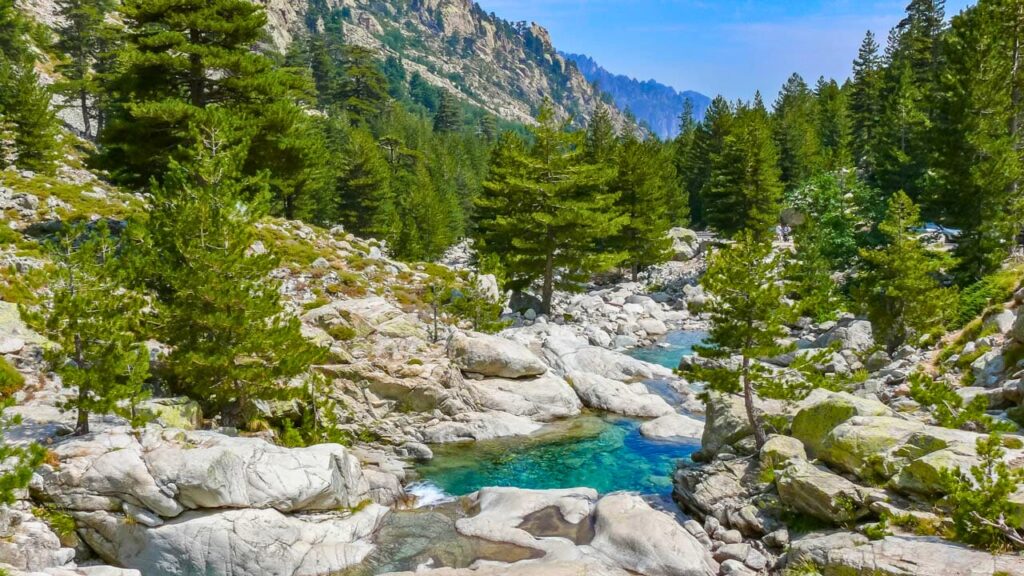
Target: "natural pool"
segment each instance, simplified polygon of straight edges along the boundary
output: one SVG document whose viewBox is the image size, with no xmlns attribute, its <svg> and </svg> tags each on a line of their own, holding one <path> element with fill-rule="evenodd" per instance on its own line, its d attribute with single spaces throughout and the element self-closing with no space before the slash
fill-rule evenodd
<svg viewBox="0 0 1024 576">
<path fill-rule="evenodd" d="M 671 473 L 678 459 L 687 458 L 699 448 L 699 442 L 666 442 L 647 439 L 638 432 L 642 420 L 601 414 L 593 414 L 553 424 L 540 433 L 527 438 L 511 438 L 482 442 L 454 444 L 434 447 L 434 459 L 417 467 L 417 472 L 424 483 L 415 488 L 425 497 L 437 499 L 442 493 L 455 496 L 467 494 L 486 486 L 512 486 L 531 489 L 549 489 L 587 486 L 604 493 L 621 490 L 637 491 L 645 494 L 667 496 L 671 491 Z M 630 356 L 674 368 L 682 357 L 692 353 L 693 347 L 707 335 L 703 332 L 681 331 L 668 334 L 660 345 L 631 351 Z M 679 395 L 663 382 L 646 382 L 647 386 L 673 403 L 678 403 Z"/>
<path fill-rule="evenodd" d="M 433 460 L 418 467 L 417 471 L 422 478 L 452 495 L 464 495 L 486 486 L 512 486 L 531 489 L 552 489 L 587 486 L 604 493 L 620 490 L 627 490 L 650 494 L 668 494 L 671 490 L 671 474 L 677 459 L 688 457 L 699 447 L 699 443 L 660 442 L 645 438 L 639 434 L 640 420 L 605 415 L 597 416 L 589 415 L 553 425 L 543 433 L 526 438 L 515 438 L 435 447 Z"/>
</svg>

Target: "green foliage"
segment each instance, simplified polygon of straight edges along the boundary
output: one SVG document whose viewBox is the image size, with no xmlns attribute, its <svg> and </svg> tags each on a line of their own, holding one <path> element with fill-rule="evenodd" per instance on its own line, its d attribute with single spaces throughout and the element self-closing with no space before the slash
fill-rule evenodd
<svg viewBox="0 0 1024 576">
<path fill-rule="evenodd" d="M 824 230 L 810 221 L 799 227 L 794 239 L 795 252 L 786 269 L 786 277 L 792 283 L 791 288 L 797 297 L 796 310 L 799 315 L 809 317 L 819 322 L 834 319 L 843 306 L 844 300 L 838 283 L 833 280 L 833 267 L 824 252 L 826 242 Z"/>
<path fill-rule="evenodd" d="M 2 413 L 13 404 L 13 398 L 3 397 L 0 400 L 0 460 L 4 465 L 0 472 L 0 505 L 8 505 L 13 504 L 15 497 L 15 492 L 23 489 L 29 484 L 34 470 L 43 460 L 46 451 L 37 444 L 33 443 L 26 446 L 9 444 L 3 441 L 10 426 L 20 424 L 20 416 L 9 417 Z"/>
<path fill-rule="evenodd" d="M 64 387 L 78 391 L 62 407 L 77 411 L 76 435 L 89 433 L 89 414 L 117 414 L 138 423 L 133 407 L 149 395 L 143 385 L 149 374 L 149 354 L 137 336 L 143 320 L 142 311 L 146 304 L 143 296 L 127 287 L 126 262 L 121 256 L 126 248 L 126 236 L 115 237 L 101 220 L 94 230 L 82 225 L 66 228 L 50 246 L 54 267 L 50 274 L 52 305 L 36 312 L 22 306 L 22 315 L 31 326 L 57 345 L 46 351 L 46 357 L 51 369 L 60 375 Z"/>
<path fill-rule="evenodd" d="M 881 540 L 890 534 L 888 524 L 887 516 L 882 516 L 878 522 L 866 525 L 863 530 L 864 534 L 871 540 Z"/>
<path fill-rule="evenodd" d="M 338 427 L 337 403 L 329 397 L 329 387 L 326 378 L 318 374 L 313 374 L 308 379 L 303 393 L 299 398 L 302 402 L 303 409 L 298 424 L 289 419 L 282 420 L 279 436 L 279 440 L 282 445 L 290 447 L 303 447 L 317 444 L 334 443 L 349 446 L 352 442 L 352 435 Z"/>
<path fill-rule="evenodd" d="M 1015 427 L 1011 424 L 999 421 L 986 414 L 988 407 L 987 397 L 980 395 L 965 404 L 963 398 L 949 385 L 943 381 L 934 379 L 920 372 L 915 372 L 910 377 L 911 397 L 923 407 L 927 408 L 941 427 L 972 430 L 983 432 L 1006 431 L 1014 431 Z"/>
<path fill-rule="evenodd" d="M 994 433 L 985 438 L 978 438 L 977 449 L 980 462 L 970 468 L 969 473 L 958 469 L 944 470 L 942 478 L 944 491 L 947 495 L 943 502 L 950 510 L 957 539 L 976 546 L 995 551 L 1002 550 L 1016 544 L 1008 535 L 1020 541 L 1021 535 L 1011 527 L 1006 526 L 1007 519 L 1018 512 L 1008 498 L 1017 491 L 1024 478 L 1024 471 L 1010 469 L 1004 460 L 1005 452 L 1000 434 Z"/>
<path fill-rule="evenodd" d="M 919 224 L 919 210 L 905 194 L 899 193 L 890 200 L 886 217 L 878 226 L 886 242 L 876 249 L 862 249 L 860 255 L 865 266 L 856 279 L 854 294 L 857 304 L 868 316 L 877 335 L 891 352 L 914 336 L 922 334 L 949 321 L 955 308 L 955 291 L 942 287 L 936 277 L 945 267 L 947 262 L 940 255 L 928 251 L 910 230 Z"/>
<path fill-rule="evenodd" d="M 542 312 L 548 312 L 555 286 L 572 290 L 591 273 L 607 269 L 621 261 L 623 255 L 595 249 L 598 243 L 613 236 L 628 220 L 613 209 L 618 195 L 606 189 L 612 174 L 607 167 L 586 161 L 580 134 L 569 132 L 566 125 L 555 120 L 550 105 L 545 105 L 540 112 L 537 125 L 530 128 L 533 142 L 529 146 L 515 134 L 505 133 L 494 151 L 490 172 L 482 193 L 475 203 L 478 211 L 477 250 L 485 256 L 492 255 L 500 261 L 511 289 L 523 289 L 540 279 L 542 286 Z"/>
<path fill-rule="evenodd" d="M 959 294 L 957 325 L 962 326 L 979 316 L 990 306 L 1008 301 L 1014 292 L 1020 285 L 1024 275 L 1024 267 L 1017 266 L 1010 268 L 1002 269 L 985 276 L 962 289 Z"/>
<path fill-rule="evenodd" d="M 160 319 L 156 337 L 172 347 L 163 375 L 174 389 L 198 400 L 212 412 L 219 411 L 228 423 L 248 421 L 254 400 L 284 398 L 294 393 L 280 381 L 304 372 L 321 354 L 300 335 L 298 319 L 283 313 L 277 282 L 269 277 L 277 262 L 271 254 L 248 253 L 254 238 L 254 225 L 261 214 L 259 200 L 267 197 L 266 183 L 262 179 L 244 177 L 239 169 L 245 150 L 224 139 L 233 132 L 220 126 L 223 119 L 215 119 L 202 135 L 192 137 L 201 143 L 191 150 L 192 160 L 185 165 L 173 160 L 164 183 L 154 186 L 147 228 L 148 235 L 143 280 L 156 292 Z M 246 197 L 256 198 L 255 202 L 243 203 Z"/>
<path fill-rule="evenodd" d="M 773 115 L 773 134 L 779 154 L 780 177 L 789 187 L 805 182 L 823 167 L 821 144 L 817 132 L 817 108 L 815 98 L 803 78 L 798 74 L 793 74 L 784 85 L 774 106 Z"/>
<path fill-rule="evenodd" d="M 109 53 L 115 46 L 117 31 L 105 21 L 108 14 L 113 8 L 112 0 L 58 0 L 58 13 L 64 20 L 56 26 L 57 37 L 56 48 L 62 52 L 63 60 L 56 66 L 62 77 L 55 89 L 77 108 L 80 113 L 86 138 L 95 135 L 94 122 L 101 120 L 97 104 L 102 100 L 100 71 L 104 68 L 100 60 L 109 59 Z"/>
<path fill-rule="evenodd" d="M 705 216 L 709 225 L 728 235 L 733 235 L 742 230 L 749 229 L 759 236 L 769 237 L 772 226 L 778 222 L 783 189 L 778 161 L 778 154 L 771 132 L 770 119 L 758 94 L 751 105 L 740 103 L 734 112 L 726 108 L 721 114 L 732 114 L 732 120 L 722 122 L 724 135 L 720 145 L 708 146 L 713 149 L 706 161 L 710 164 L 707 182 L 702 191 Z"/>
<path fill-rule="evenodd" d="M 750 232 L 744 232 L 733 245 L 722 249 L 711 256 L 703 281 L 704 286 L 711 296 L 705 312 L 710 315 L 711 323 L 707 344 L 696 349 L 703 356 L 715 359 L 728 359 L 735 355 L 742 356 L 738 367 L 695 367 L 693 374 L 694 379 L 706 382 L 711 389 L 731 393 L 743 391 L 748 407 L 748 417 L 752 416 L 752 399 L 755 391 L 763 388 L 774 396 L 786 396 L 788 391 L 784 381 L 754 359 L 775 356 L 788 351 L 790 347 L 779 345 L 779 341 L 786 333 L 785 324 L 791 317 L 791 309 L 782 303 L 783 290 L 779 281 L 784 260 L 781 255 L 773 254 L 770 243 L 757 240 Z M 764 443 L 765 433 L 759 420 L 750 418 L 758 446 Z"/>
<path fill-rule="evenodd" d="M 44 521 L 63 542 L 75 536 L 77 528 L 76 522 L 72 516 L 65 511 L 51 506 L 39 506 L 31 508 L 34 516 Z"/>
<path fill-rule="evenodd" d="M 607 242 L 610 248 L 625 255 L 625 263 L 629 265 L 634 281 L 639 272 L 649 266 L 663 262 L 670 257 L 671 239 L 666 235 L 672 224 L 671 210 L 677 180 L 669 149 L 654 139 L 641 141 L 633 137 L 625 137 L 619 145 L 617 153 L 610 161 L 617 161 L 616 175 L 610 184 L 610 190 L 618 195 L 616 206 L 627 218 L 625 225 Z"/>
<path fill-rule="evenodd" d="M 51 96 L 48 88 L 42 86 L 30 60 L 19 63 L 5 59 L 4 55 L 0 53 L 0 117 L 8 127 L 11 148 L 17 167 L 45 173 L 52 172 L 60 148 L 57 141 L 58 122 L 50 102 Z M 4 159 L 0 157 L 0 166 L 7 165 Z"/>
<path fill-rule="evenodd" d="M 289 217 L 311 212 L 307 205 L 323 192 L 322 143 L 309 125 L 314 120 L 300 108 L 303 102 L 311 99 L 311 85 L 293 69 L 276 66 L 272 59 L 253 48 L 263 39 L 266 15 L 263 7 L 244 0 L 126 0 L 118 8 L 125 25 L 124 44 L 117 51 L 117 65 L 106 85 L 107 120 L 100 135 L 101 149 L 99 163 L 120 182 L 137 187 L 149 186 L 152 177 L 162 181 L 173 161 L 188 162 L 188 150 L 195 146 L 211 111 L 234 118 L 232 139 L 245 146 L 243 172 L 249 177 L 270 169 L 266 182 L 273 194 L 273 206 Z"/>
<path fill-rule="evenodd" d="M 0 357 L 0 398 L 8 398 L 24 386 L 24 377 L 4 358 Z"/>
</svg>

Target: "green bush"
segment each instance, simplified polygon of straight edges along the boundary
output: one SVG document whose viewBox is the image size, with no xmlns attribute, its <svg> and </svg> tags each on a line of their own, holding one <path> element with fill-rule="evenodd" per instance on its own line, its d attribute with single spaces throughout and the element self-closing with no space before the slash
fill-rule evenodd
<svg viewBox="0 0 1024 576">
<path fill-rule="evenodd" d="M 1016 428 L 1011 424 L 996 420 L 987 414 L 988 402 L 986 396 L 978 396 L 965 404 L 963 398 L 951 387 L 943 381 L 937 380 L 919 372 L 910 375 L 911 397 L 924 407 L 928 408 L 940 426 L 948 428 L 961 429 L 968 428 L 985 432 L 996 431 L 1012 431 Z"/>
<path fill-rule="evenodd" d="M 4 358 L 0 357 L 0 398 L 7 398 L 19 390 L 24 386 L 24 377 L 10 364 Z"/>
<path fill-rule="evenodd" d="M 979 280 L 960 291 L 957 327 L 963 326 L 977 317 L 989 306 L 1007 301 L 1019 286 L 1024 275 L 1024 268 L 1016 267 L 1008 269 L 1000 270 Z"/>
<path fill-rule="evenodd" d="M 957 539 L 969 544 L 993 551 L 1002 551 L 1011 547 L 1013 539 L 1024 537 L 1020 532 L 1006 525 L 1006 519 L 1015 515 L 1015 505 L 1009 501 L 1024 480 L 1024 471 L 1010 469 L 1003 459 L 1005 455 L 1000 434 L 993 433 L 986 438 L 978 438 L 977 449 L 980 460 L 979 464 L 972 466 L 969 473 L 956 469 L 943 471 L 942 479 L 944 491 L 948 494 L 943 503 L 949 508 L 954 524 L 954 534 Z"/>
</svg>

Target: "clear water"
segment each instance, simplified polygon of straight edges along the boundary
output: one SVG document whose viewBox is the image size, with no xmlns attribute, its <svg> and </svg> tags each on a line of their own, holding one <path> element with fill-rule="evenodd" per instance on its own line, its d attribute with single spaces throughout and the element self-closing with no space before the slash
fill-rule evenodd
<svg viewBox="0 0 1024 576">
<path fill-rule="evenodd" d="M 657 344 L 653 346 L 632 349 L 627 353 L 635 358 L 674 369 L 678 367 L 682 358 L 693 354 L 693 347 L 699 344 L 707 337 L 707 333 L 702 331 L 675 331 L 669 333 Z"/>
<path fill-rule="evenodd" d="M 688 443 L 652 441 L 639 434 L 640 420 L 603 415 L 599 416 L 584 416 L 556 425 L 546 432 L 532 437 L 440 446 L 434 447 L 434 459 L 417 468 L 420 477 L 451 495 L 465 495 L 486 486 L 512 486 L 530 489 L 550 489 L 580 487 L 591 487 L 602 493 L 625 490 L 648 494 L 667 495 L 671 490 L 671 476 L 676 460 L 689 457 L 699 446 L 698 442 Z"/>
</svg>

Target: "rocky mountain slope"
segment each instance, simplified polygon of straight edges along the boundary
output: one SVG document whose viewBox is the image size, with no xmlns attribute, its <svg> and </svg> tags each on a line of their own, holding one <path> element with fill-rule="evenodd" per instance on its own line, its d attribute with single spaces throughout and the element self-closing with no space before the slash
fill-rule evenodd
<svg viewBox="0 0 1024 576">
<path fill-rule="evenodd" d="M 326 7 L 343 11 L 345 40 L 372 49 L 384 56 L 399 56 L 409 74 L 418 73 L 431 84 L 447 89 L 461 98 L 510 121 L 529 123 L 545 98 L 550 98 L 561 116 L 585 120 L 601 100 L 601 95 L 574 65 L 559 54 L 545 29 L 537 23 L 509 22 L 487 13 L 470 0 L 326 0 Z M 259 0 L 266 3 L 272 37 L 279 49 L 284 49 L 306 25 L 307 0 Z M 617 111 L 613 111 L 620 124 L 625 118 Z"/>
<path fill-rule="evenodd" d="M 648 125 L 653 133 L 664 139 L 673 138 L 678 132 L 679 117 L 687 100 L 692 103 L 696 120 L 701 120 L 710 103 L 710 98 L 698 92 L 692 91 L 678 91 L 672 87 L 657 82 L 653 80 L 642 81 L 623 75 L 611 73 L 586 55 L 563 53 L 564 58 L 574 62 L 583 75 L 600 90 L 610 95 L 619 109 L 631 111 L 639 121 Z"/>
</svg>

